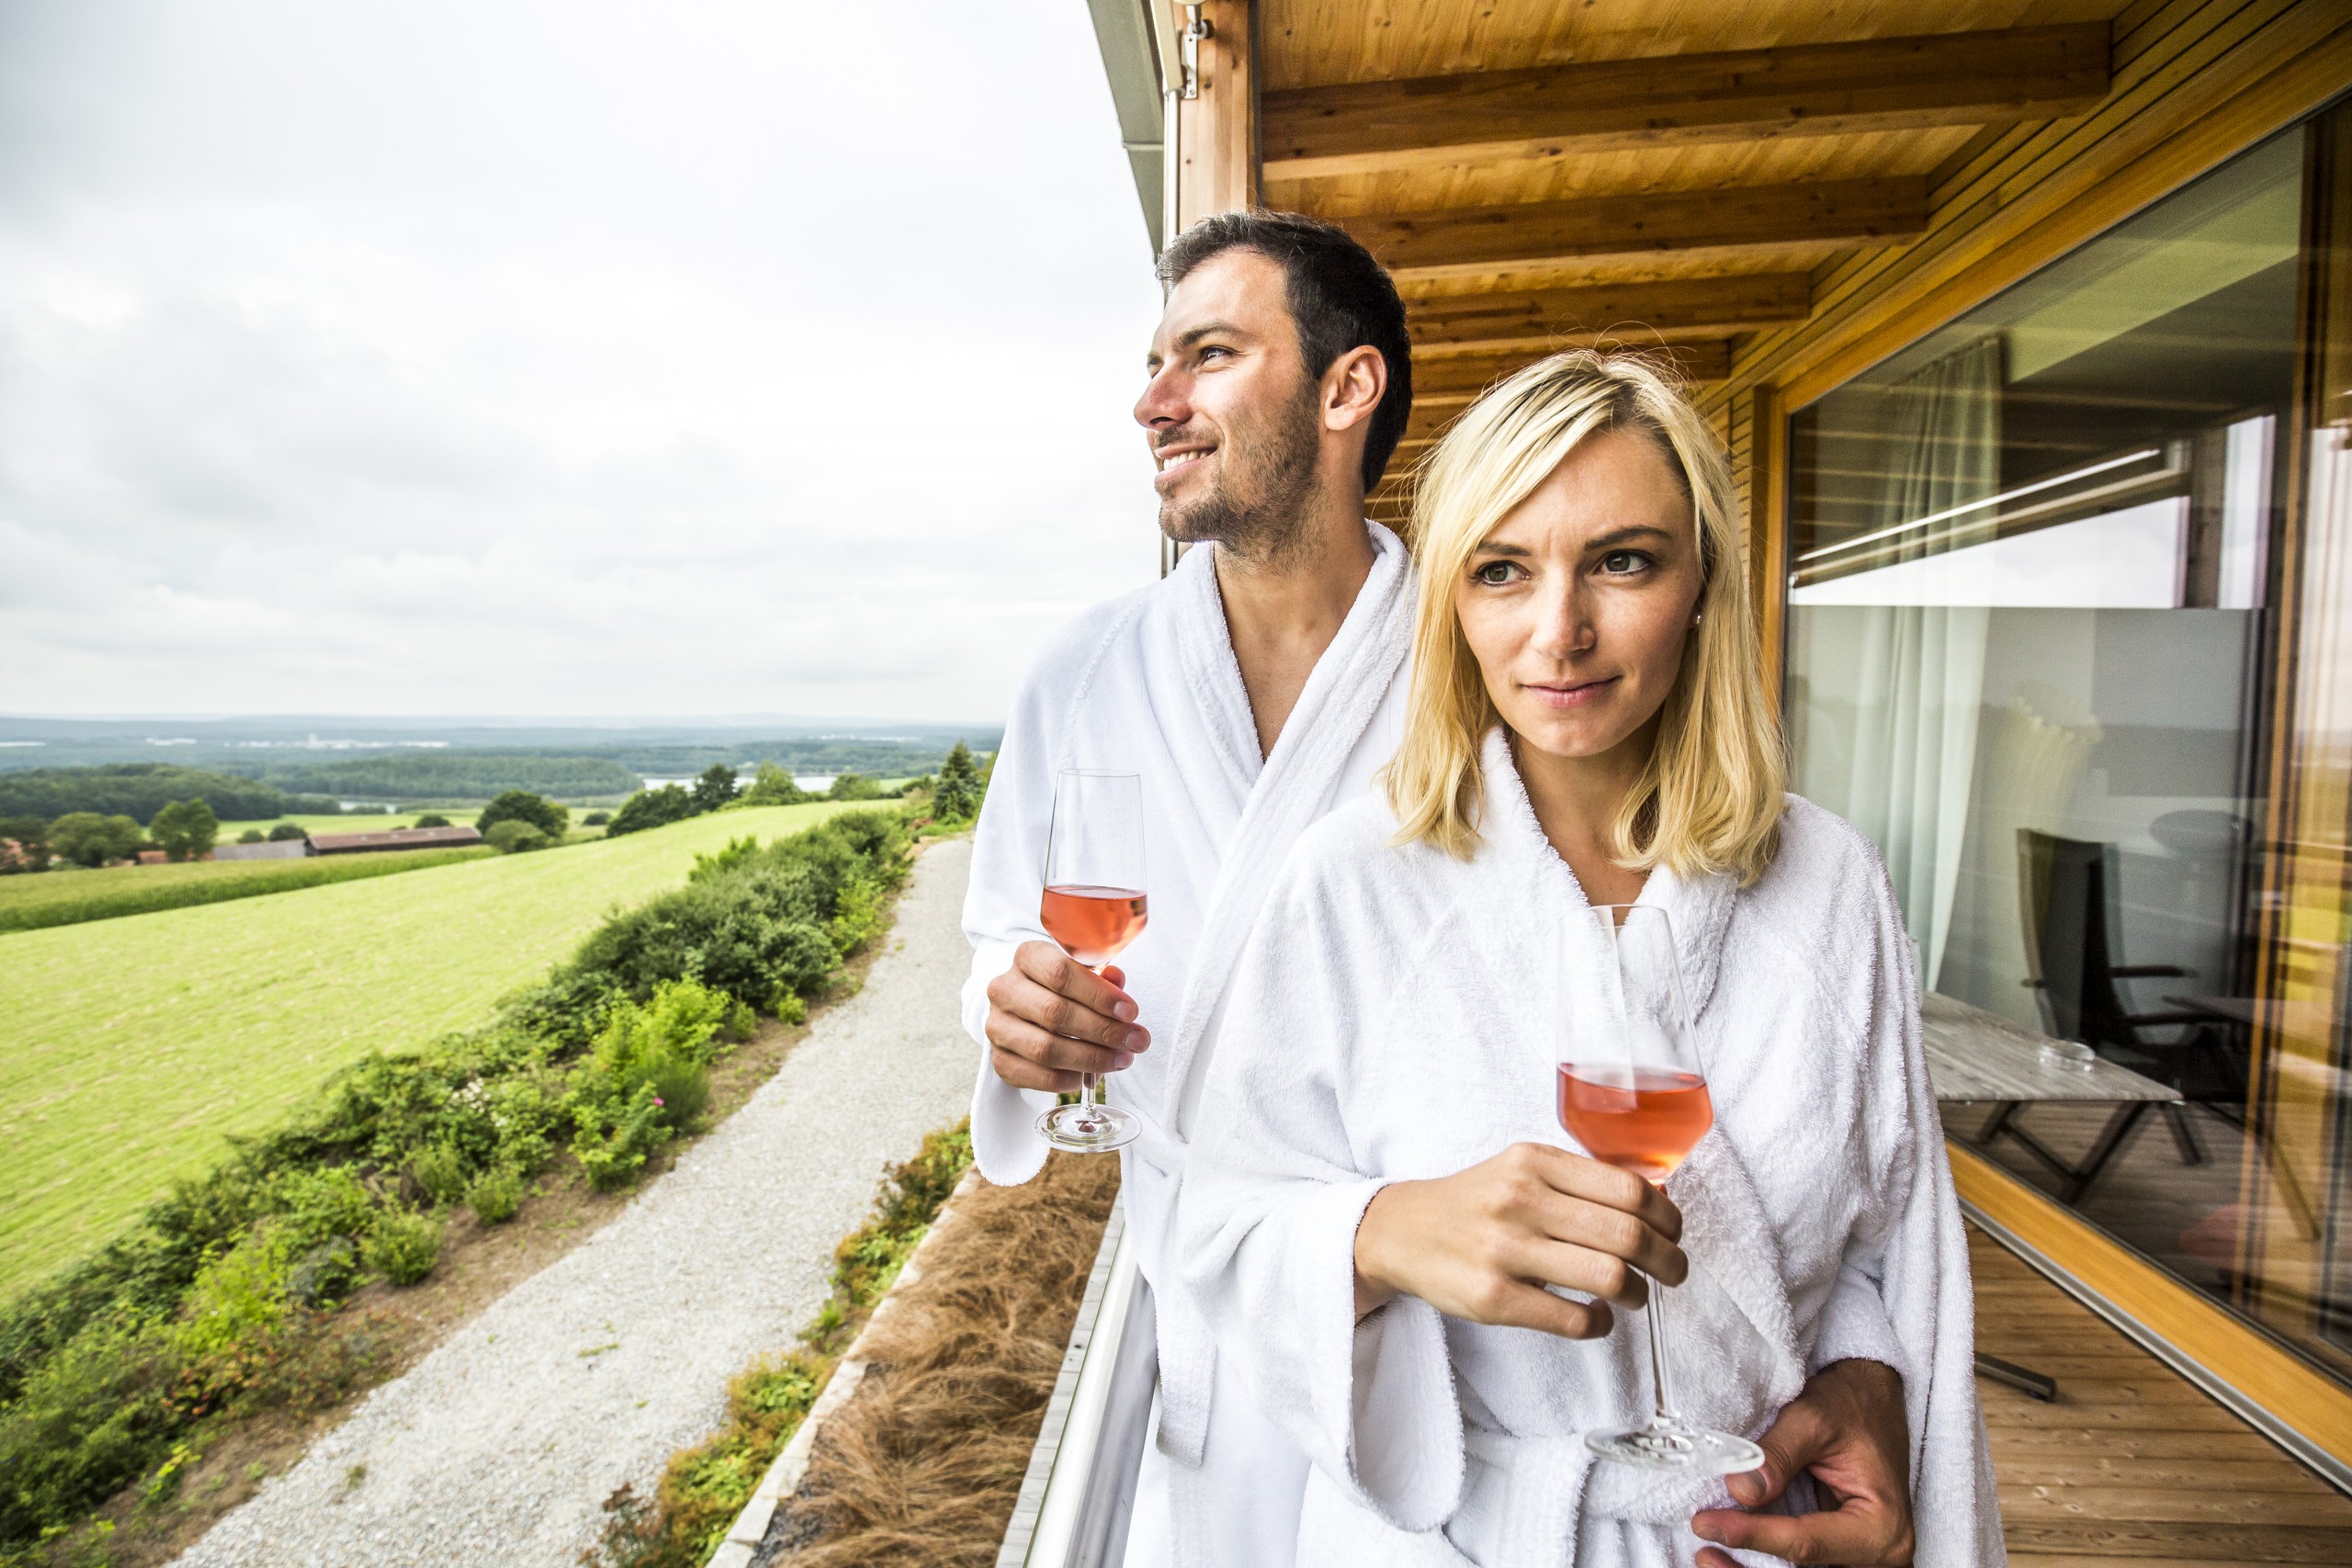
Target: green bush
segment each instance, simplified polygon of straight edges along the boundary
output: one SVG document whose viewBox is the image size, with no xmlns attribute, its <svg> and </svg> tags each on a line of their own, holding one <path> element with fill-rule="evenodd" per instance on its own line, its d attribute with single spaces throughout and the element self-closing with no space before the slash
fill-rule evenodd
<svg viewBox="0 0 2352 1568">
<path fill-rule="evenodd" d="M 582 818 L 582 827 L 600 827 L 608 825 L 611 820 L 611 813 L 599 810 L 591 812 Z"/>
<path fill-rule="evenodd" d="M 719 809 L 734 800 L 739 793 L 735 770 L 722 763 L 714 763 L 698 776 L 690 793 L 695 811 L 699 814 Z"/>
<path fill-rule="evenodd" d="M 442 1227 L 439 1219 L 411 1212 L 396 1211 L 384 1213 L 361 1247 L 361 1257 L 366 1265 L 397 1286 L 411 1286 L 429 1275 L 437 1263 Z"/>
<path fill-rule="evenodd" d="M 771 806 L 800 804 L 815 797 L 797 784 L 789 773 L 775 762 L 760 763 L 753 781 L 737 799 L 736 804 L 746 806 Z"/>
<path fill-rule="evenodd" d="M 274 826 L 267 834 L 269 841 L 289 841 L 308 838 L 307 830 L 298 824 L 290 822 L 282 822 Z"/>
<path fill-rule="evenodd" d="M 547 847 L 553 840 L 535 825 L 517 819 L 510 818 L 493 824 L 484 835 L 485 840 L 502 853 L 524 852 Z"/>
<path fill-rule="evenodd" d="M 967 745 L 960 739 L 944 761 L 932 790 L 933 817 L 945 823 L 976 818 L 985 792 L 984 778 Z"/>
<path fill-rule="evenodd" d="M 266 842 L 266 835 L 259 828 L 248 828 L 239 833 L 236 842 L 240 844 L 254 844 Z"/>
<path fill-rule="evenodd" d="M 883 795 L 879 782 L 872 776 L 849 771 L 837 775 L 828 792 L 828 798 L 841 801 L 878 800 Z"/>
<path fill-rule="evenodd" d="M 493 1225 L 503 1224 L 511 1219 L 519 1207 L 526 1187 L 522 1173 L 512 1166 L 501 1165 L 481 1173 L 465 1190 L 464 1199 L 467 1205 L 482 1224 Z"/>
<path fill-rule="evenodd" d="M 416 829 L 424 829 L 446 828 L 452 825 L 450 820 L 447 816 L 437 813 L 426 813 L 418 817 L 411 826 Z"/>
<path fill-rule="evenodd" d="M 180 1317 L 168 1330 L 167 1344 L 182 1362 L 199 1364 L 225 1358 L 279 1329 L 288 1311 L 291 1263 L 288 1234 L 281 1227 L 265 1225 L 200 1269 L 190 1289 Z"/>
<path fill-rule="evenodd" d="M 662 826 L 687 818 L 696 813 L 692 798 L 684 789 L 673 784 L 653 790 L 640 790 L 630 796 L 612 818 L 607 827 L 607 836 L 616 836 Z"/>
<path fill-rule="evenodd" d="M 0 1416 L 0 1542 L 28 1543 L 81 1516 L 137 1478 L 164 1454 L 182 1420 L 164 1397 L 170 1361 L 158 1336 L 111 1316 L 91 1325 L 41 1362 Z"/>
<path fill-rule="evenodd" d="M 407 1168 L 417 1185 L 435 1206 L 445 1207 L 461 1201 L 468 1188 L 470 1176 L 464 1155 L 453 1143 L 444 1141 L 430 1145 L 414 1155 Z"/>
<path fill-rule="evenodd" d="M 550 840 L 561 841 L 569 828 L 569 809 L 537 794 L 519 789 L 506 791 L 494 797 L 477 819 L 476 828 L 488 839 L 496 826 L 508 821 L 525 822 Z"/>
</svg>

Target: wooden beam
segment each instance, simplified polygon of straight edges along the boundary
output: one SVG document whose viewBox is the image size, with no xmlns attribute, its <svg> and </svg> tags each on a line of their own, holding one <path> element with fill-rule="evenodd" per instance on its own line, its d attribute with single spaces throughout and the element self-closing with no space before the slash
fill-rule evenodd
<svg viewBox="0 0 2352 1568">
<path fill-rule="evenodd" d="M 1475 400 L 1492 384 L 1544 355 L 1542 351 L 1466 355 L 1432 359 L 1414 358 L 1413 368 L 1415 411 L 1444 409 L 1448 411 Z M 1664 362 L 1685 381 L 1719 380 L 1728 377 L 1731 355 L 1728 338 L 1703 342 L 1631 346 L 1624 351 Z"/>
<path fill-rule="evenodd" d="M 1915 176 L 1593 197 L 1566 200 L 1337 219 L 1404 283 L 1415 277 L 1504 267 L 1569 264 L 1594 257 L 1657 254 L 1704 249 L 1753 250 L 1833 243 L 1907 240 L 1925 231 L 1928 218 L 1926 179 Z"/>
<path fill-rule="evenodd" d="M 1176 211 L 1179 231 L 1204 217 L 1260 204 L 1259 110 L 1254 21 L 1248 0 L 1208 0 L 1200 10 L 1212 33 L 1199 43 L 1198 97 L 1177 100 L 1178 139 Z"/>
<path fill-rule="evenodd" d="M 2052 118 L 2088 109 L 2106 97 L 2110 83 L 2109 26 L 2102 22 L 1602 62 L 1293 89 L 1265 95 L 1265 178 L 1282 180 L 1379 173 L 1413 166 L 1551 156 L 1644 145 Z"/>
<path fill-rule="evenodd" d="M 1638 338 L 1645 334 L 1711 335 L 1804 320 L 1809 310 L 1810 282 L 1804 273 L 1756 273 L 1521 292 L 1485 292 L 1408 300 L 1408 330 L 1416 350 L 1466 344 L 1497 352 L 1521 346 L 1534 350 L 1611 335 Z"/>
</svg>

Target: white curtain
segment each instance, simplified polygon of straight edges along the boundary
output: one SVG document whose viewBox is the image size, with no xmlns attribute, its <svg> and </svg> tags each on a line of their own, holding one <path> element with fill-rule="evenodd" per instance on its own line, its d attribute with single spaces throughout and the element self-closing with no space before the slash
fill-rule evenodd
<svg viewBox="0 0 2352 1568">
<path fill-rule="evenodd" d="M 1962 865 L 1977 742 L 1989 610 L 1986 606 L 1878 605 L 1864 609 L 1860 647 L 1859 692 L 1843 812 L 1882 848 L 1919 956 L 1922 984 L 1933 988 L 1942 965 Z M 1987 498 L 1998 491 L 2003 341 L 1995 333 L 1931 363 L 1888 391 L 1894 400 L 1876 527 L 1891 528 Z M 1928 553 L 1916 546 L 1898 559 Z"/>
</svg>

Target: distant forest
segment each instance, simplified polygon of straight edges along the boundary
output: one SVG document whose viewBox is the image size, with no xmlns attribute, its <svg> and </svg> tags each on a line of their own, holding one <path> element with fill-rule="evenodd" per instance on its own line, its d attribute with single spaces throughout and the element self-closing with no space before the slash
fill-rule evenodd
<svg viewBox="0 0 2352 1568">
<path fill-rule="evenodd" d="M 641 774 L 665 778 L 695 777 L 715 763 L 741 769 L 772 761 L 796 775 L 859 773 L 876 777 L 911 777 L 936 771 L 959 736 L 919 740 L 872 739 L 845 738 L 799 738 L 683 744 L 627 744 L 567 749 L 545 754 L 607 758 Z M 998 729 L 977 730 L 961 738 L 977 752 L 993 752 L 1001 735 Z"/>
<path fill-rule="evenodd" d="M 251 779 L 170 764 L 135 763 L 86 767 L 38 769 L 0 773 L 0 817 L 31 817 L 50 820 L 74 811 L 130 816 L 145 827 L 164 805 L 175 801 L 202 798 L 220 820 L 263 820 L 299 812 L 334 811 L 336 801 L 301 800 L 275 786 Z"/>
<path fill-rule="evenodd" d="M 510 790 L 522 790 L 560 799 L 621 798 L 639 788 L 640 779 L 629 768 L 607 759 L 560 754 L 503 755 L 453 750 L 425 753 L 407 752 L 329 761 L 270 761 L 255 769 L 266 782 L 288 791 L 400 802 L 486 799 Z"/>
</svg>

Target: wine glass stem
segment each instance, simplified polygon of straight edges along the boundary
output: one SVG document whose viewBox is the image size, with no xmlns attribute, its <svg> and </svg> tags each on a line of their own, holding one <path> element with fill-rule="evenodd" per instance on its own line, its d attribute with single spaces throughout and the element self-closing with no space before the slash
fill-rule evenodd
<svg viewBox="0 0 2352 1568">
<path fill-rule="evenodd" d="M 1656 1413 L 1653 1425 L 1672 1425 L 1679 1422 L 1673 1406 L 1662 1309 L 1666 1290 L 1652 1278 L 1645 1310 L 1652 1361 Z"/>
</svg>

